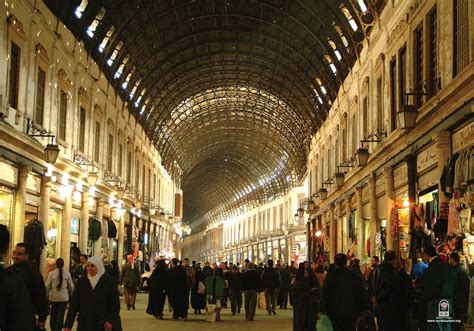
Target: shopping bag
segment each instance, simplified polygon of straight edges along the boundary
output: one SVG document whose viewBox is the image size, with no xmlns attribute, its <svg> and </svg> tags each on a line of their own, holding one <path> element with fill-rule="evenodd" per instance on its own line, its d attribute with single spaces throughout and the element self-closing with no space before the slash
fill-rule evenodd
<svg viewBox="0 0 474 331">
<path fill-rule="evenodd" d="M 266 309 L 266 301 L 264 292 L 260 292 L 258 295 L 258 308 L 261 309 Z"/>
<path fill-rule="evenodd" d="M 197 293 L 202 295 L 206 294 L 206 291 L 204 283 L 201 281 L 199 281 L 198 286 Z"/>
<path fill-rule="evenodd" d="M 319 331 L 333 331 L 332 323 L 331 322 L 327 315 L 323 314 L 320 314 L 319 316 L 319 320 L 317 321 L 316 330 Z"/>
<path fill-rule="evenodd" d="M 211 322 L 215 322 L 220 320 L 220 315 L 219 317 L 220 309 L 214 304 L 208 304 L 206 308 L 206 321 Z"/>
</svg>

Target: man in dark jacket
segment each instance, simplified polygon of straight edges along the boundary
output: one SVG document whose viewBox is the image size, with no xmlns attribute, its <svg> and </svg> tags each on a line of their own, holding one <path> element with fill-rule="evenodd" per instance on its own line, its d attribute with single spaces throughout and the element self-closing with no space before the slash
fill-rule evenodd
<svg viewBox="0 0 474 331">
<path fill-rule="evenodd" d="M 38 268 L 28 261 L 28 251 L 27 246 L 23 243 L 18 243 L 13 252 L 13 264 L 9 269 L 21 277 L 27 287 L 33 309 L 34 314 L 37 315 L 37 320 L 35 317 L 35 322 L 38 327 L 43 327 L 47 316 L 48 308 L 48 303 L 44 280 Z"/>
<path fill-rule="evenodd" d="M 233 265 L 231 271 L 227 273 L 228 275 L 229 288 L 231 304 L 231 309 L 232 315 L 239 314 L 241 309 L 242 303 L 242 276 L 238 269 L 236 265 Z"/>
<path fill-rule="evenodd" d="M 80 262 L 76 267 L 73 274 L 74 280 L 77 282 L 78 279 L 82 277 L 87 275 L 86 264 L 88 260 L 88 256 L 85 254 L 81 254 L 79 260 L 80 258 Z"/>
<path fill-rule="evenodd" d="M 173 258 L 171 262 L 172 267 L 170 271 L 170 279 L 169 290 L 168 294 L 170 303 L 173 309 L 173 319 L 176 320 L 179 318 L 187 319 L 188 300 L 187 295 L 189 295 L 186 271 L 180 264 L 179 266 L 179 259 Z"/>
<path fill-rule="evenodd" d="M 443 309 L 447 309 L 442 313 L 447 313 L 448 317 L 452 317 L 452 299 L 455 281 L 452 268 L 438 257 L 435 249 L 432 245 L 424 248 L 423 253 L 423 258 L 425 262 L 429 263 L 428 267 L 424 273 L 423 288 L 420 295 L 422 300 L 426 303 L 427 321 L 436 321 L 439 316 L 439 308 L 443 304 Z M 429 322 L 427 325 L 427 331 L 435 330 L 439 330 L 439 323 L 435 322 Z"/>
<path fill-rule="evenodd" d="M 248 270 L 243 274 L 242 279 L 242 289 L 244 290 L 245 298 L 245 303 L 246 319 L 250 321 L 254 320 L 255 313 L 257 302 L 257 294 L 261 289 L 261 283 L 260 278 L 256 270 L 256 264 L 251 263 Z"/>
<path fill-rule="evenodd" d="M 381 331 L 398 330 L 402 315 L 402 305 L 406 304 L 397 299 L 401 296 L 401 284 L 396 269 L 397 257 L 395 251 L 390 250 L 385 253 L 383 263 L 377 266 L 372 275 L 370 285 L 373 296 L 372 300 L 374 304 L 379 327 Z"/>
<path fill-rule="evenodd" d="M 127 306 L 127 310 L 131 309 L 135 310 L 135 304 L 138 287 L 141 283 L 141 279 L 140 274 L 138 268 L 135 264 L 133 255 L 129 254 L 127 257 L 127 261 L 122 267 L 120 278 L 120 283 L 124 288 L 124 293 L 125 301 Z"/>
<path fill-rule="evenodd" d="M 453 268 L 454 278 L 455 279 L 453 296 L 454 316 L 455 320 L 461 320 L 462 323 L 454 323 L 454 330 L 460 330 L 463 323 L 466 323 L 469 300 L 470 279 L 465 269 L 461 266 L 460 262 L 460 258 L 459 254 L 454 252 L 450 254 L 449 261 L 449 265 Z"/>
<path fill-rule="evenodd" d="M 280 289 L 279 293 L 280 301 L 280 309 L 287 309 L 288 299 L 288 295 L 291 284 L 291 275 L 289 270 L 286 264 L 284 263 L 282 268 L 281 268 L 279 273 L 280 279 Z"/>
<path fill-rule="evenodd" d="M 34 315 L 28 290 L 22 279 L 17 275 L 10 271 L 0 267 L 0 330 L 32 330 L 33 328 Z M 0 259 L 2 260 L 6 256 L 10 241 L 10 235 L 6 226 L 0 223 Z"/>
<path fill-rule="evenodd" d="M 268 315 L 276 315 L 276 290 L 280 287 L 280 283 L 277 271 L 273 267 L 273 260 L 267 260 L 268 267 L 264 269 L 264 270 L 261 276 L 262 284 L 262 288 L 264 289 L 266 302 L 266 308 L 268 312 Z"/>
<path fill-rule="evenodd" d="M 320 311 L 328 315 L 333 325 L 334 331 L 345 330 L 355 330 L 355 322 L 362 312 L 368 309 L 368 301 L 363 282 L 361 277 L 348 270 L 347 265 L 347 256 L 344 254 L 337 254 L 335 257 L 335 269 L 326 275 L 322 291 L 322 297 L 320 307 Z"/>
</svg>

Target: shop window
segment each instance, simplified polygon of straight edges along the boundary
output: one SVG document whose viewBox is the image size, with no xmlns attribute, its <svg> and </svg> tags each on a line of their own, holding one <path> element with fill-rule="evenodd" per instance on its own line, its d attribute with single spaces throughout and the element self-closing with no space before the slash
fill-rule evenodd
<svg viewBox="0 0 474 331">
<path fill-rule="evenodd" d="M 95 123 L 94 140 L 94 161 L 99 162 L 100 152 L 100 133 L 101 129 L 100 124 L 97 120 Z"/>
<path fill-rule="evenodd" d="M 38 67 L 37 75 L 36 90 L 36 100 L 35 119 L 35 123 L 41 126 L 43 126 L 44 111 L 45 93 L 46 74 L 44 70 L 40 67 Z"/>
<path fill-rule="evenodd" d="M 83 152 L 84 154 L 85 150 L 85 142 L 86 122 L 86 110 L 82 107 L 80 107 L 80 111 L 79 133 L 79 151 Z"/>
<path fill-rule="evenodd" d="M 436 81 L 438 76 L 438 54 L 437 31 L 437 11 L 435 7 L 428 16 L 428 28 L 429 30 L 428 34 L 429 42 L 428 53 L 429 57 L 428 61 L 429 89 L 428 91 L 430 97 L 436 94 L 438 89 L 438 85 Z"/>
<path fill-rule="evenodd" d="M 10 190 L 4 187 L 0 187 L 0 224 L 6 225 L 8 229 L 12 225 L 13 217 L 13 191 Z"/>
<path fill-rule="evenodd" d="M 49 214 L 47 240 L 46 251 L 47 249 L 47 258 L 55 259 L 57 257 L 58 249 L 57 245 L 58 231 L 58 224 L 61 224 L 62 220 L 62 210 L 51 208 Z"/>
<path fill-rule="evenodd" d="M 10 107 L 17 109 L 18 107 L 19 81 L 20 65 L 20 58 L 21 50 L 18 45 L 11 41 L 10 61 L 9 80 L 9 103 Z"/>
<path fill-rule="evenodd" d="M 453 19 L 454 27 L 454 36 L 453 40 L 454 44 L 453 51 L 453 77 L 460 73 L 469 63 L 469 27 L 468 20 L 470 11 L 468 6 L 469 0 L 454 0 L 454 15 Z"/>
<path fill-rule="evenodd" d="M 68 97 L 67 93 L 63 90 L 61 88 L 60 92 L 59 103 L 59 121 L 58 134 L 58 138 L 64 141 L 66 140 L 66 129 L 67 111 Z"/>
</svg>

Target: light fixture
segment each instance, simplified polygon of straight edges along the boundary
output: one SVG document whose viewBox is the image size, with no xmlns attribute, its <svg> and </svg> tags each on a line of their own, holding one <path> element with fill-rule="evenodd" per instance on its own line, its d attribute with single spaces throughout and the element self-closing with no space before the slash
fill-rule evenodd
<svg viewBox="0 0 474 331">
<path fill-rule="evenodd" d="M 400 125 L 401 128 L 407 130 L 414 128 L 418 114 L 418 113 L 417 109 L 415 105 L 411 105 L 405 104 L 400 106 L 399 110 L 397 111 L 397 115 Z"/>
<path fill-rule="evenodd" d="M 161 211 L 159 215 L 160 222 L 161 221 L 165 221 L 166 217 L 166 215 L 164 211 Z"/>
<path fill-rule="evenodd" d="M 362 167 L 366 165 L 367 165 L 370 154 L 367 148 L 358 148 L 356 152 L 357 162 L 358 160 L 358 165 Z"/>
<path fill-rule="evenodd" d="M 285 225 L 283 225 L 282 230 L 285 236 L 287 236 L 289 232 L 288 229 L 289 228 Z"/>
<path fill-rule="evenodd" d="M 342 187 L 344 183 L 345 178 L 345 174 L 342 172 L 336 172 L 334 176 L 335 178 L 337 188 L 338 187 Z"/>
<path fill-rule="evenodd" d="M 124 194 L 125 192 L 125 188 L 123 187 L 118 186 L 117 188 L 116 186 L 117 199 L 123 199 Z"/>
<path fill-rule="evenodd" d="M 313 199 L 310 199 L 308 202 L 308 210 L 313 211 L 315 207 L 315 203 Z"/>
<path fill-rule="evenodd" d="M 47 144 L 47 145 L 44 150 L 44 155 L 46 163 L 53 164 L 55 163 L 58 157 L 60 150 L 57 144 Z"/>
<path fill-rule="evenodd" d="M 322 233 L 319 229 L 315 234 L 315 235 L 317 238 L 321 237 Z"/>
<path fill-rule="evenodd" d="M 91 186 L 95 186 L 97 183 L 98 177 L 99 177 L 97 172 L 93 171 L 92 171 L 88 173 L 87 181 L 90 187 Z"/>
<path fill-rule="evenodd" d="M 319 189 L 319 196 L 321 200 L 326 200 L 327 198 L 328 192 L 326 188 L 323 188 Z"/>
<path fill-rule="evenodd" d="M 154 216 L 156 213 L 156 208 L 152 207 L 151 208 L 150 206 L 149 211 L 150 216 Z"/>
</svg>

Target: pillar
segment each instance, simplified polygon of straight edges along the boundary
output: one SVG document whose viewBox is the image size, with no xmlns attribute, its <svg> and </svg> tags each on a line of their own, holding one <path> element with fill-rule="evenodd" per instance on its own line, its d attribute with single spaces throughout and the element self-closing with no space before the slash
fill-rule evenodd
<svg viewBox="0 0 474 331">
<path fill-rule="evenodd" d="M 393 177 L 393 167 L 385 167 L 384 170 L 385 189 L 386 201 L 387 215 L 386 236 L 387 250 L 393 250 L 398 251 L 398 238 L 393 238 L 391 228 L 392 227 L 391 212 L 393 206 L 395 202 L 395 197 Z"/>
<path fill-rule="evenodd" d="M 356 187 L 356 206 L 357 210 L 356 214 L 357 230 L 357 242 L 356 257 L 361 260 L 364 256 L 364 221 L 363 217 L 362 194 L 362 187 Z"/>
<path fill-rule="evenodd" d="M 345 218 L 343 218 L 342 230 L 343 238 L 343 253 L 347 253 L 349 249 L 349 224 L 348 224 L 351 211 L 351 196 L 346 196 L 345 199 Z"/>
<path fill-rule="evenodd" d="M 450 157 L 450 149 L 451 139 L 450 132 L 446 131 L 440 131 L 433 135 L 433 139 L 435 143 L 435 145 L 437 156 L 437 170 L 436 178 L 441 178 L 444 167 L 449 159 Z M 440 202 L 449 202 L 449 198 L 445 195 L 441 188 L 440 182 L 438 185 L 439 196 Z"/>
<path fill-rule="evenodd" d="M 89 201 L 89 194 L 87 190 L 85 190 L 82 194 L 82 201 L 80 223 L 79 250 L 80 248 L 81 254 L 87 254 L 88 235 L 89 207 L 88 205 Z"/>
<path fill-rule="evenodd" d="M 47 238 L 49 227 L 49 212 L 50 206 L 51 184 L 51 178 L 47 176 L 43 176 L 41 179 L 40 197 L 40 201 L 39 212 L 38 217 L 43 226 L 44 234 L 45 238 Z M 44 277 L 46 273 L 46 266 L 47 250 L 45 247 L 42 251 L 40 261 L 40 270 Z"/>
<path fill-rule="evenodd" d="M 28 165 L 20 165 L 18 170 L 17 187 L 15 197 L 15 213 L 14 224 L 12 228 L 11 241 L 11 247 L 10 252 L 12 252 L 16 244 L 24 241 L 25 210 L 25 206 L 28 174 L 31 169 Z"/>
<path fill-rule="evenodd" d="M 104 200 L 100 197 L 97 201 L 96 215 L 96 219 L 100 222 L 102 228 L 103 222 L 103 212 Z M 101 254 L 101 247 L 102 237 L 100 237 L 93 243 L 94 247 L 94 251 L 93 255 L 96 256 L 100 256 Z M 103 232 L 102 230 L 102 234 L 103 236 Z"/>
<path fill-rule="evenodd" d="M 117 261 L 120 267 L 122 265 L 124 252 L 124 238 L 125 232 L 124 234 L 125 228 L 125 224 L 124 215 L 122 215 L 119 220 L 118 237 L 118 249 L 117 247 L 118 253 L 118 261 Z"/>
<path fill-rule="evenodd" d="M 329 258 L 330 262 L 334 262 L 334 256 L 336 253 L 336 231 L 334 209 L 334 204 L 330 203 L 329 209 L 327 213 L 327 222 L 329 222 L 329 245 L 328 249 L 329 253 Z"/>
<path fill-rule="evenodd" d="M 342 231 L 343 227 L 342 216 L 342 200 L 341 200 L 337 202 L 336 201 L 335 210 L 336 230 L 337 236 L 336 249 L 336 253 L 344 252 L 342 244 L 343 244 L 343 235 Z"/>
<path fill-rule="evenodd" d="M 61 233 L 59 237 L 61 241 L 60 257 L 64 259 L 64 270 L 69 270 L 70 260 L 70 237 L 71 229 L 72 207 L 72 195 L 73 187 L 68 186 L 67 192 L 64 201 L 64 209 L 63 220 L 62 224 L 60 228 L 61 229 Z"/>
<path fill-rule="evenodd" d="M 377 226 L 378 222 L 377 207 L 376 183 L 376 178 L 375 173 L 372 173 L 369 178 L 368 189 L 369 189 L 370 219 L 369 227 L 370 231 L 370 256 L 378 255 L 375 249 L 375 240 L 377 233 Z"/>
</svg>

